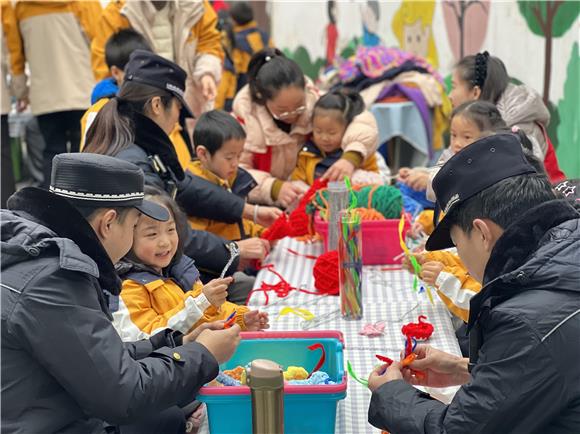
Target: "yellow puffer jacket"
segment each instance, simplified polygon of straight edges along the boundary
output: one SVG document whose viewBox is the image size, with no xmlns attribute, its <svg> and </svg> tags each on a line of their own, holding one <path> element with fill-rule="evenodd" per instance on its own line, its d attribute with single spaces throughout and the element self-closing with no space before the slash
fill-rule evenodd
<svg viewBox="0 0 580 434">
<path fill-rule="evenodd" d="M 434 211 L 430 209 L 424 210 L 417 216 L 416 222 L 421 224 L 423 231 L 426 235 L 430 235 L 434 230 L 434 225 L 433 221 L 434 217 Z"/>
<path fill-rule="evenodd" d="M 124 279 L 121 293 L 118 300 L 118 307 L 113 308 L 113 323 L 123 341 L 133 341 L 147 338 L 161 330 L 168 328 L 186 333 L 203 323 L 224 320 L 236 310 L 236 323 L 240 325 L 241 329 L 245 331 L 244 315 L 250 309 L 228 302 L 224 303 L 219 309 L 211 305 L 202 291 L 203 284 L 198 278 L 188 291 L 180 287 L 176 280 L 185 281 L 181 279 L 163 277 L 151 272 L 132 272 L 127 274 L 133 278 Z M 193 268 L 193 263 L 190 258 L 185 258 L 186 263 Z"/>
<path fill-rule="evenodd" d="M 192 159 L 193 159 L 189 149 L 181 133 L 182 129 L 179 124 L 177 124 L 169 137 L 175 149 L 180 164 L 184 170 L 188 170 L 193 163 Z M 87 130 L 90 127 L 99 111 L 109 100 L 108 98 L 102 98 L 90 107 L 85 113 L 81 119 L 81 139 L 80 150 L 82 151 L 85 145 Z"/>
<path fill-rule="evenodd" d="M 194 229 L 208 231 L 229 240 L 238 240 L 260 236 L 265 228 L 247 219 L 242 219 L 242 221 L 237 223 L 226 223 L 219 221 L 189 216 L 189 220 L 190 226 Z M 241 180 L 238 174 L 242 173 L 246 176 L 250 176 L 245 172 L 240 172 L 232 179 L 227 181 L 220 178 L 205 168 L 198 159 L 191 164 L 190 169 L 193 174 L 232 192 L 232 185 L 234 195 L 237 190 L 237 185 Z M 254 182 L 251 178 L 249 182 Z M 249 183 L 246 180 L 244 184 Z"/>
<path fill-rule="evenodd" d="M 24 70 L 23 49 L 21 36 L 18 28 L 14 9 L 11 2 L 7 0 L 0 1 L 1 15 L 1 22 L 2 28 L 0 34 L 0 45 L 2 51 L 0 61 L 1 87 L 0 92 L 1 104 L 1 114 L 8 114 L 11 107 L 10 97 L 13 96 L 19 99 L 26 97 L 28 92 Z M 11 77 L 10 87 L 8 86 L 7 77 L 8 73 Z"/>
<path fill-rule="evenodd" d="M 449 251 L 424 252 L 424 262 L 441 262 L 445 267 L 438 277 L 436 283 L 436 289 L 439 297 L 453 314 L 465 322 L 469 320 L 469 311 L 470 301 L 472 297 L 481 291 L 482 285 L 472 277 L 469 274 L 465 266 L 462 262 L 459 256 Z"/>
<path fill-rule="evenodd" d="M 34 115 L 73 110 L 86 110 L 90 105 L 91 91 L 95 83 L 91 70 L 90 57 L 90 43 L 97 33 L 96 28 L 102 9 L 99 1 L 17 1 L 15 8 L 16 21 L 22 38 L 24 55 L 12 57 L 13 69 L 24 72 L 24 63 L 28 63 L 30 71 L 30 104 Z"/>
<path fill-rule="evenodd" d="M 300 181 L 305 183 L 310 186 L 313 184 L 315 179 L 320 177 L 332 164 L 340 159 L 343 153 L 342 149 L 330 155 L 328 155 L 316 148 L 314 144 L 308 141 L 298 155 L 297 165 L 291 176 L 291 181 Z M 359 168 L 353 173 L 352 180 L 353 184 L 360 184 L 355 180 L 362 177 L 369 177 L 371 174 L 376 175 L 376 179 L 373 183 L 380 183 L 381 179 L 377 162 L 376 154 L 372 153 L 364 160 Z"/>
<path fill-rule="evenodd" d="M 220 34 L 217 28 L 217 15 L 207 0 L 193 0 L 189 1 L 169 1 L 169 17 L 172 23 L 173 49 L 173 61 L 182 67 L 188 74 L 186 93 L 186 100 L 196 115 L 208 109 L 202 99 L 199 84 L 201 78 L 205 75 L 212 75 L 218 85 L 221 77 L 222 64 L 224 56 L 220 41 Z M 136 1 L 112 0 L 104 10 L 98 25 L 98 33 L 91 46 L 93 71 L 96 79 L 101 80 L 109 75 L 109 71 L 105 62 L 104 48 L 107 41 L 112 34 L 124 28 L 133 28 L 144 36 L 154 50 L 156 45 L 152 30 L 157 11 L 151 1 Z"/>
</svg>

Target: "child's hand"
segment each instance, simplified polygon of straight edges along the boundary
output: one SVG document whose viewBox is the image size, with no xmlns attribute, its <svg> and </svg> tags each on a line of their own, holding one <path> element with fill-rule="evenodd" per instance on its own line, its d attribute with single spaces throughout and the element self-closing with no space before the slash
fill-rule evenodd
<svg viewBox="0 0 580 434">
<path fill-rule="evenodd" d="M 259 206 L 257 213 L 257 223 L 265 227 L 271 226 L 283 213 L 283 211 L 275 207 Z"/>
<path fill-rule="evenodd" d="M 426 283 L 431 286 L 436 286 L 436 282 L 439 275 L 444 269 L 444 265 L 440 262 L 433 261 L 431 262 L 427 262 L 422 265 L 422 269 L 420 274 L 420 278 Z"/>
<path fill-rule="evenodd" d="M 401 182 L 405 182 L 408 177 L 412 171 L 413 170 L 407 167 L 403 167 L 399 169 L 397 180 Z"/>
<path fill-rule="evenodd" d="M 269 321 L 268 313 L 264 312 L 260 312 L 258 309 L 253 311 L 247 312 L 244 316 L 244 322 L 248 331 L 256 331 L 270 328 Z"/>
<path fill-rule="evenodd" d="M 232 283 L 233 279 L 232 277 L 228 277 L 221 279 L 215 279 L 211 281 L 202 288 L 203 293 L 211 304 L 215 307 L 219 308 L 226 300 L 227 294 L 228 296 L 227 290 L 228 286 Z"/>
<path fill-rule="evenodd" d="M 221 320 L 207 323 L 203 323 L 199 326 L 191 331 L 187 334 L 183 336 L 183 345 L 190 342 L 194 342 L 198 337 L 204 330 L 220 330 L 224 329 L 225 321 Z"/>
<path fill-rule="evenodd" d="M 426 190 L 429 182 L 429 173 L 419 170 L 412 170 L 405 182 L 409 187 L 416 191 Z"/>
<path fill-rule="evenodd" d="M 403 258 L 402 263 L 402 267 L 411 273 L 414 273 L 414 269 L 412 264 L 407 255 L 406 257 L 406 254 Z M 417 254 L 412 254 L 411 256 L 415 257 L 415 258 L 420 266 L 421 265 L 425 262 L 425 255 L 421 253 Z"/>
<path fill-rule="evenodd" d="M 277 201 L 285 208 L 287 207 L 299 198 L 299 196 L 303 193 L 302 189 L 298 186 L 291 182 L 287 181 L 283 183 L 283 184 L 279 192 Z"/>
<path fill-rule="evenodd" d="M 334 181 L 342 181 L 346 176 L 351 177 L 354 172 L 355 168 L 354 164 L 349 161 L 345 159 L 341 158 L 332 165 L 325 173 L 321 179 L 326 179 L 331 182 Z"/>
<path fill-rule="evenodd" d="M 411 238 L 416 239 L 420 238 L 422 235 L 422 233 L 425 233 L 424 227 L 421 222 L 417 221 L 415 221 L 412 225 L 410 230 L 408 234 L 409 234 Z"/>
<path fill-rule="evenodd" d="M 255 259 L 262 260 L 266 257 L 270 250 L 270 245 L 267 240 L 263 240 L 259 238 L 251 238 L 243 240 L 237 242 L 238 246 L 240 250 L 240 255 L 241 259 Z"/>
</svg>

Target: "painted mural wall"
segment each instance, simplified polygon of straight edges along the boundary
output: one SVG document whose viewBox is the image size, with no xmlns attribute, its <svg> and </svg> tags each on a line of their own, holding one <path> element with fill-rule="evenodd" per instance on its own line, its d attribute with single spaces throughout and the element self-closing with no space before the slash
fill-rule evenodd
<svg viewBox="0 0 580 434">
<path fill-rule="evenodd" d="M 580 58 L 578 45 L 580 40 L 580 1 L 573 0 L 555 1 L 430 0 L 352 1 L 277 1 L 268 3 L 272 35 L 278 46 L 295 59 L 311 77 L 316 78 L 323 68 L 337 59 L 351 55 L 359 45 L 376 45 L 397 46 L 424 57 L 445 76 L 449 75 L 454 64 L 463 56 L 486 50 L 503 60 L 511 77 L 535 88 L 548 104 L 552 117 L 548 133 L 556 147 L 561 166 L 568 176 L 580 177 Z"/>
</svg>

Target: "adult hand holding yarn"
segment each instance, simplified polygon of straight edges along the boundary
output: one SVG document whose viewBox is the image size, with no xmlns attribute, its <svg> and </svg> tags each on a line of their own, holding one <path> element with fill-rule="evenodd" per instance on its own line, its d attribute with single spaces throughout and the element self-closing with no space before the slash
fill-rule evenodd
<svg viewBox="0 0 580 434">
<path fill-rule="evenodd" d="M 446 387 L 462 385 L 469 381 L 470 375 L 467 368 L 468 364 L 468 359 L 453 355 L 447 353 L 436 349 L 428 345 L 418 345 L 413 352 L 417 357 L 408 367 L 403 369 L 403 377 L 409 384 L 431 387 Z M 411 370 L 423 372 L 423 376 L 414 376 Z"/>
<path fill-rule="evenodd" d="M 238 246 L 240 250 L 240 257 L 243 259 L 256 259 L 261 261 L 266 257 L 270 250 L 270 245 L 268 241 L 263 239 L 257 238 L 249 238 L 241 241 L 237 241 Z"/>
<path fill-rule="evenodd" d="M 371 392 L 373 392 L 383 385 L 389 382 L 397 380 L 403 379 L 403 374 L 401 371 L 402 367 L 400 362 L 395 361 L 389 365 L 382 365 L 375 368 L 371 373 L 368 379 L 368 387 Z"/>
</svg>

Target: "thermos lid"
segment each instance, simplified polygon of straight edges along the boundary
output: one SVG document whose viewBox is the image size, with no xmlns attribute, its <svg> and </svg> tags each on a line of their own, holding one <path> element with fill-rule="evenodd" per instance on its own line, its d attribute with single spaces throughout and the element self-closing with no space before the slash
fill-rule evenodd
<svg viewBox="0 0 580 434">
<path fill-rule="evenodd" d="M 262 359 L 258 359 L 251 362 L 250 368 L 247 373 L 248 383 L 251 389 L 272 389 L 283 388 L 284 384 L 282 367 L 273 361 Z"/>
</svg>

